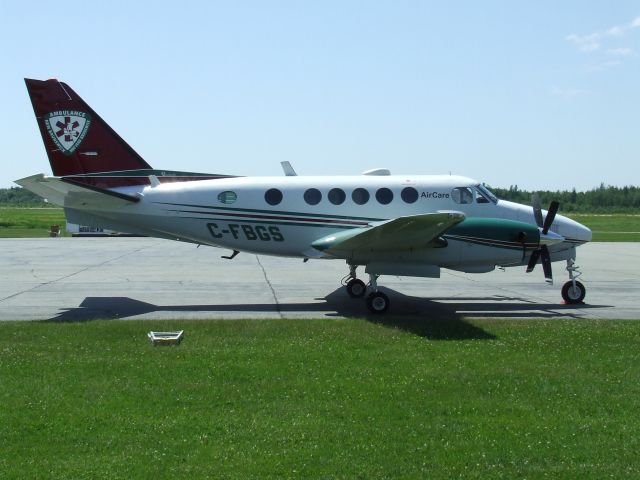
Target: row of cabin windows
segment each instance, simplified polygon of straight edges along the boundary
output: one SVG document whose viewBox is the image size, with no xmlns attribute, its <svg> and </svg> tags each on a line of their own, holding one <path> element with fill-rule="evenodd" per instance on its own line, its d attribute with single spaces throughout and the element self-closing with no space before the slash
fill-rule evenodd
<svg viewBox="0 0 640 480">
<path fill-rule="evenodd" d="M 328 201 L 335 205 L 340 205 L 345 202 L 347 195 L 343 189 L 337 188 L 333 188 L 328 191 L 327 196 Z M 309 188 L 304 193 L 303 197 L 306 203 L 310 205 L 318 205 L 322 200 L 323 196 L 321 191 L 315 188 Z M 370 201 L 370 195 L 369 191 L 363 188 L 356 188 L 351 193 L 351 198 L 355 204 L 363 205 Z M 393 201 L 394 195 L 390 188 L 382 187 L 375 192 L 375 198 L 379 204 L 386 205 Z M 265 201 L 271 205 L 277 205 L 283 200 L 283 193 L 279 190 L 274 188 L 266 191 L 265 196 Z M 411 204 L 416 202 L 419 196 L 418 191 L 412 187 L 406 187 L 401 191 L 400 195 L 404 202 Z"/>
<path fill-rule="evenodd" d="M 458 187 L 451 190 L 451 197 L 456 204 L 472 204 L 474 199 L 474 189 L 467 187 Z M 354 203 L 362 206 L 371 200 L 369 191 L 363 188 L 356 188 L 351 193 L 351 197 Z M 309 188 L 304 193 L 303 198 L 308 205 L 318 205 L 322 200 L 323 196 L 321 191 L 315 188 Z M 375 195 L 377 202 L 383 205 L 387 205 L 393 201 L 394 195 L 390 188 L 383 187 L 376 190 Z M 332 188 L 327 194 L 328 201 L 335 205 L 340 205 L 346 201 L 346 194 L 344 190 L 339 188 Z M 280 204 L 283 199 L 283 192 L 273 187 L 265 192 L 265 201 L 270 205 L 274 206 Z M 412 204 L 418 200 L 420 194 L 414 187 L 405 187 L 400 191 L 400 196 L 405 203 Z M 485 193 L 478 186 L 475 197 L 477 203 L 494 203 L 498 200 L 489 192 Z M 237 198 L 236 192 L 226 191 L 218 194 L 218 199 L 221 203 L 230 204 L 234 203 Z"/>
</svg>

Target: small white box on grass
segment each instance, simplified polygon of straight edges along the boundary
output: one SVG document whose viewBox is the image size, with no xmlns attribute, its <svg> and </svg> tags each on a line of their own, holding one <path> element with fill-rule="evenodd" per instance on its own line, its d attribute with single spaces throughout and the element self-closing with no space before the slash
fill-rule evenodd
<svg viewBox="0 0 640 480">
<path fill-rule="evenodd" d="M 154 345 L 176 345 L 180 343 L 183 337 L 184 330 L 174 332 L 157 332 L 151 331 L 147 334 L 150 340 Z"/>
</svg>

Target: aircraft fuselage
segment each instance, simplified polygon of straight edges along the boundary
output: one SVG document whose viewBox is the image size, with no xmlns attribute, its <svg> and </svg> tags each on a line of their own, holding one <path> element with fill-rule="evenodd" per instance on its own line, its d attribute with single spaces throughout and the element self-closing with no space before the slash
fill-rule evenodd
<svg viewBox="0 0 640 480">
<path fill-rule="evenodd" d="M 506 219 L 536 225 L 532 207 L 496 199 L 475 180 L 459 176 L 361 175 L 353 176 L 234 177 L 221 179 L 159 184 L 155 186 L 119 188 L 119 192 L 140 196 L 140 202 L 111 210 L 87 212 L 71 208 L 66 210 L 70 221 L 126 231 L 263 254 L 310 258 L 333 258 L 310 246 L 318 238 L 352 228 L 361 228 L 398 217 L 445 211 L 463 212 L 466 218 Z M 506 266 L 526 264 L 526 259 L 521 250 L 459 240 L 449 235 L 447 248 L 423 248 L 384 254 L 385 261 L 405 263 L 419 262 L 467 271 L 488 271 L 497 265 Z M 558 214 L 550 230 L 563 236 L 566 240 L 549 248 L 554 261 L 575 257 L 575 246 L 591 239 L 591 233 L 586 227 Z M 360 252 L 348 261 L 358 265 L 376 261 L 379 255 Z"/>
</svg>

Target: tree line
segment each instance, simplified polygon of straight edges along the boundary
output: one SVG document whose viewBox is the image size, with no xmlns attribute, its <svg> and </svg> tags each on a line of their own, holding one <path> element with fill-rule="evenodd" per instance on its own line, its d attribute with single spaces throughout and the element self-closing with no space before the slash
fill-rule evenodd
<svg viewBox="0 0 640 480">
<path fill-rule="evenodd" d="M 632 186 L 618 187 L 601 185 L 599 187 L 579 193 L 575 188 L 570 191 L 539 191 L 542 207 L 546 208 L 553 199 L 559 201 L 561 211 L 571 213 L 640 213 L 640 187 Z M 21 187 L 12 187 L 5 189 L 0 189 L 0 206 L 7 207 L 53 207 L 40 197 Z M 506 188 L 488 187 L 501 199 L 526 204 L 531 204 L 532 191 L 520 190 L 516 184 Z"/>
<path fill-rule="evenodd" d="M 46 202 L 39 196 L 22 187 L 12 187 L 10 188 L 0 189 L 0 206 L 5 207 L 57 207 Z"/>
<path fill-rule="evenodd" d="M 560 202 L 560 211 L 570 213 L 640 213 L 640 187 L 634 186 L 617 187 L 613 186 L 605 186 L 602 182 L 600 186 L 587 191 L 578 192 L 575 188 L 570 191 L 538 191 L 543 209 L 547 208 L 551 201 L 555 200 Z M 524 204 L 531 204 L 532 192 L 525 190 L 520 190 L 516 184 L 507 189 L 488 187 L 495 193 L 498 198 Z"/>
</svg>

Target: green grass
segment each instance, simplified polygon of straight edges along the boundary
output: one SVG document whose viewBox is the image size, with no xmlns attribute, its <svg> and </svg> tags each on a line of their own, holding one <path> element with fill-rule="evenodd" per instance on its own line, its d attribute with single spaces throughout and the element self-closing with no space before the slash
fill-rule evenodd
<svg viewBox="0 0 640 480">
<path fill-rule="evenodd" d="M 63 209 L 59 208 L 8 208 L 0 207 L 0 238 L 17 237 L 48 237 L 52 225 L 59 225 L 61 230 L 61 236 L 67 236 L 65 229 L 66 221 Z"/>
<path fill-rule="evenodd" d="M 66 221 L 63 210 L 59 208 L 0 208 L 0 238 L 7 237 L 48 237 L 51 225 L 57 224 L 61 226 L 61 232 L 64 237 L 69 235 L 65 230 Z M 593 241 L 621 241 L 630 242 L 640 241 L 640 215 L 617 214 L 605 215 L 579 214 L 571 214 L 570 217 L 592 229 L 594 234 Z"/>
<path fill-rule="evenodd" d="M 593 232 L 593 241 L 620 242 L 635 242 L 640 241 L 640 214 L 636 215 L 624 214 L 603 214 L 599 215 L 589 214 L 570 214 L 571 218 L 589 227 Z"/>
<path fill-rule="evenodd" d="M 0 350 L 0 465 L 3 478 L 455 478 L 627 478 L 640 476 L 640 364 L 639 360 L 640 322 L 572 320 L 464 321 L 403 320 L 384 324 L 355 320 L 174 321 L 126 321 L 3 323 Z M 147 330 L 186 329 L 186 338 L 179 347 L 152 347 L 145 337 Z"/>
</svg>

